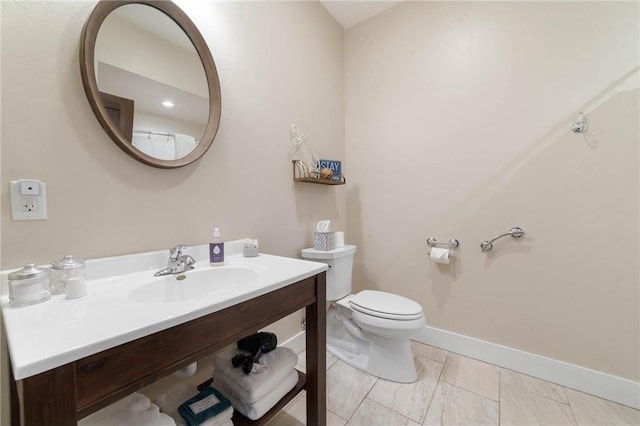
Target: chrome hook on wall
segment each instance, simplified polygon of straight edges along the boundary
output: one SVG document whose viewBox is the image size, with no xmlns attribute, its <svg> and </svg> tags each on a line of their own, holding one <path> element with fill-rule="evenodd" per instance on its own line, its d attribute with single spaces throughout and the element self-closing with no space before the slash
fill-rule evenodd
<svg viewBox="0 0 640 426">
<path fill-rule="evenodd" d="M 575 133 L 586 133 L 586 132 L 588 128 L 588 123 L 585 121 L 583 112 L 580 112 L 579 115 L 578 121 L 574 122 L 574 123 L 571 130 Z"/>
</svg>

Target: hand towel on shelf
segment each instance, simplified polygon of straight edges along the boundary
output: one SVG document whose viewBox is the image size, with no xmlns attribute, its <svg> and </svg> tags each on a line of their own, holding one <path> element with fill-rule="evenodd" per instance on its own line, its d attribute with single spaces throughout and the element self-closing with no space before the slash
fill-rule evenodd
<svg viewBox="0 0 640 426">
<path fill-rule="evenodd" d="M 240 351 L 231 347 L 218 352 L 214 357 L 214 365 L 215 369 L 213 375 L 214 379 L 221 379 L 228 385 L 227 389 L 233 393 L 236 397 L 246 403 L 251 403 L 261 398 L 270 392 L 293 370 L 298 361 L 297 355 L 289 348 L 279 347 L 265 354 L 260 357 L 259 364 L 265 368 L 259 373 L 244 374 L 240 368 L 234 368 L 231 362 L 231 358 Z"/>
<path fill-rule="evenodd" d="M 182 383 L 155 397 L 154 402 L 159 406 L 161 411 L 173 418 L 177 426 L 187 426 L 187 422 L 178 412 L 178 407 L 185 401 L 200 393 L 195 386 L 186 383 Z M 231 406 L 214 417 L 208 419 L 201 424 L 201 426 L 228 426 L 228 421 L 232 425 L 231 419 L 233 414 L 233 407 Z"/>
<path fill-rule="evenodd" d="M 202 390 L 196 395 L 181 404 L 178 408 L 178 412 L 186 421 L 189 426 L 197 426 L 203 424 L 207 419 L 215 417 L 231 407 L 230 401 L 219 391 L 215 387 L 208 386 Z"/>
<path fill-rule="evenodd" d="M 296 370 L 291 370 L 289 374 L 274 387 L 270 392 L 260 399 L 251 403 L 246 403 L 232 396 L 228 389 L 225 388 L 223 384 L 214 382 L 221 392 L 225 392 L 235 409 L 246 417 L 252 420 L 256 420 L 264 415 L 280 401 L 287 393 L 293 389 L 298 381 L 298 374 Z"/>
<path fill-rule="evenodd" d="M 104 426 L 125 425 L 148 426 L 175 426 L 176 424 L 170 416 L 160 412 L 159 408 L 156 404 L 152 404 L 146 396 L 138 393 L 134 393 L 86 417 L 77 423 L 82 426 Z"/>
</svg>

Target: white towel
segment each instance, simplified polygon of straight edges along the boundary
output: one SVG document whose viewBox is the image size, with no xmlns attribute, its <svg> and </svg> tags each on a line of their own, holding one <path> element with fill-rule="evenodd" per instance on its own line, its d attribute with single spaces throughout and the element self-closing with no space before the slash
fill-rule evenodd
<svg viewBox="0 0 640 426">
<path fill-rule="evenodd" d="M 196 146 L 195 138 L 189 135 L 180 134 L 176 133 L 175 136 L 175 148 L 176 146 L 175 158 L 178 159 L 183 157 L 190 153 Z"/>
<path fill-rule="evenodd" d="M 264 415 L 274 406 L 292 389 L 293 389 L 298 381 L 298 374 L 296 370 L 292 370 L 272 391 L 262 398 L 252 403 L 245 403 L 233 397 L 229 390 L 225 388 L 223 384 L 214 381 L 215 387 L 225 394 L 232 404 L 235 409 L 246 417 L 252 420 L 256 420 Z"/>
<path fill-rule="evenodd" d="M 161 411 L 172 417 L 177 426 L 186 426 L 187 424 L 183 417 L 178 412 L 178 407 L 185 401 L 198 394 L 197 386 L 182 383 L 155 397 L 154 402 L 159 406 Z M 230 407 L 214 417 L 208 419 L 200 426 L 226 426 L 228 423 L 233 424 L 231 420 L 233 413 L 233 407 Z M 226 392 L 221 391 L 226 398 Z"/>
<path fill-rule="evenodd" d="M 152 404 L 146 396 L 138 393 L 134 393 L 94 413 L 79 421 L 78 424 L 82 426 L 116 426 L 125 425 L 148 426 L 175 426 L 176 424 L 173 419 L 164 413 L 160 413 L 160 409 L 156 404 Z"/>
<path fill-rule="evenodd" d="M 297 355 L 289 348 L 279 347 L 261 356 L 259 362 L 264 368 L 261 373 L 244 374 L 240 367 L 234 368 L 230 359 L 238 352 L 232 346 L 217 353 L 214 358 L 214 365 L 215 369 L 213 375 L 214 380 L 219 380 L 225 383 L 227 390 L 244 403 L 253 403 L 269 393 L 293 370 L 298 361 Z"/>
</svg>

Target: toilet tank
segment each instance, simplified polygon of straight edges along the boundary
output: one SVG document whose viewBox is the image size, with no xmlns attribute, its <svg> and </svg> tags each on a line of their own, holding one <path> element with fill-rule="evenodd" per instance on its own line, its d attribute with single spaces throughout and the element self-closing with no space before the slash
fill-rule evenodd
<svg viewBox="0 0 640 426">
<path fill-rule="evenodd" d="M 321 262 L 329 265 L 329 270 L 327 271 L 326 286 L 326 300 L 331 301 L 340 299 L 351 293 L 352 287 L 352 274 L 353 260 L 356 250 L 356 246 L 352 245 L 346 245 L 343 247 L 328 251 L 317 250 L 313 248 L 302 249 L 301 253 L 302 257 L 307 260 Z"/>
</svg>

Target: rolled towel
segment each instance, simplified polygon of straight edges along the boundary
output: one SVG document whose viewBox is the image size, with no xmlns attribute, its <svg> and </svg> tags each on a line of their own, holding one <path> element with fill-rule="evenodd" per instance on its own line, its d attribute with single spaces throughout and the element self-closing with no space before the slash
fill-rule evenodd
<svg viewBox="0 0 640 426">
<path fill-rule="evenodd" d="M 245 403 L 255 402 L 269 393 L 293 370 L 298 361 L 297 355 L 289 348 L 279 347 L 261 356 L 259 362 L 263 368 L 261 372 L 245 375 L 240 368 L 234 368 L 230 359 L 238 352 L 235 348 L 229 347 L 217 353 L 214 358 L 214 369 L 213 377 L 224 382 L 227 386 L 227 390 L 232 392 L 238 399 Z"/>
<path fill-rule="evenodd" d="M 247 403 L 233 397 L 229 391 L 223 384 L 214 382 L 221 391 L 226 393 L 234 408 L 248 418 L 252 420 L 257 420 L 265 414 L 283 398 L 287 393 L 293 389 L 298 381 L 298 375 L 297 371 L 293 370 L 267 394 L 262 398 L 252 403 Z"/>
<path fill-rule="evenodd" d="M 156 404 L 152 404 L 146 396 L 138 393 L 134 393 L 86 417 L 77 423 L 82 426 L 104 426 L 125 425 L 148 426 L 175 426 L 176 424 L 170 416 L 160 412 L 159 408 Z"/>
<path fill-rule="evenodd" d="M 173 418 L 177 426 L 187 426 L 187 422 L 178 412 L 178 407 L 185 401 L 191 398 L 199 393 L 196 386 L 185 383 L 182 383 L 159 395 L 154 398 L 154 403 L 158 405 L 161 411 Z M 210 418 L 203 422 L 200 426 L 227 426 L 227 422 L 230 422 L 233 414 L 233 407 L 231 406 L 214 417 Z"/>
<path fill-rule="evenodd" d="M 219 391 L 213 387 L 209 386 L 202 390 L 195 396 L 184 402 L 178 408 L 178 412 L 186 421 L 189 426 L 197 426 L 201 425 L 208 419 L 215 417 L 231 407 L 230 401 Z"/>
</svg>

